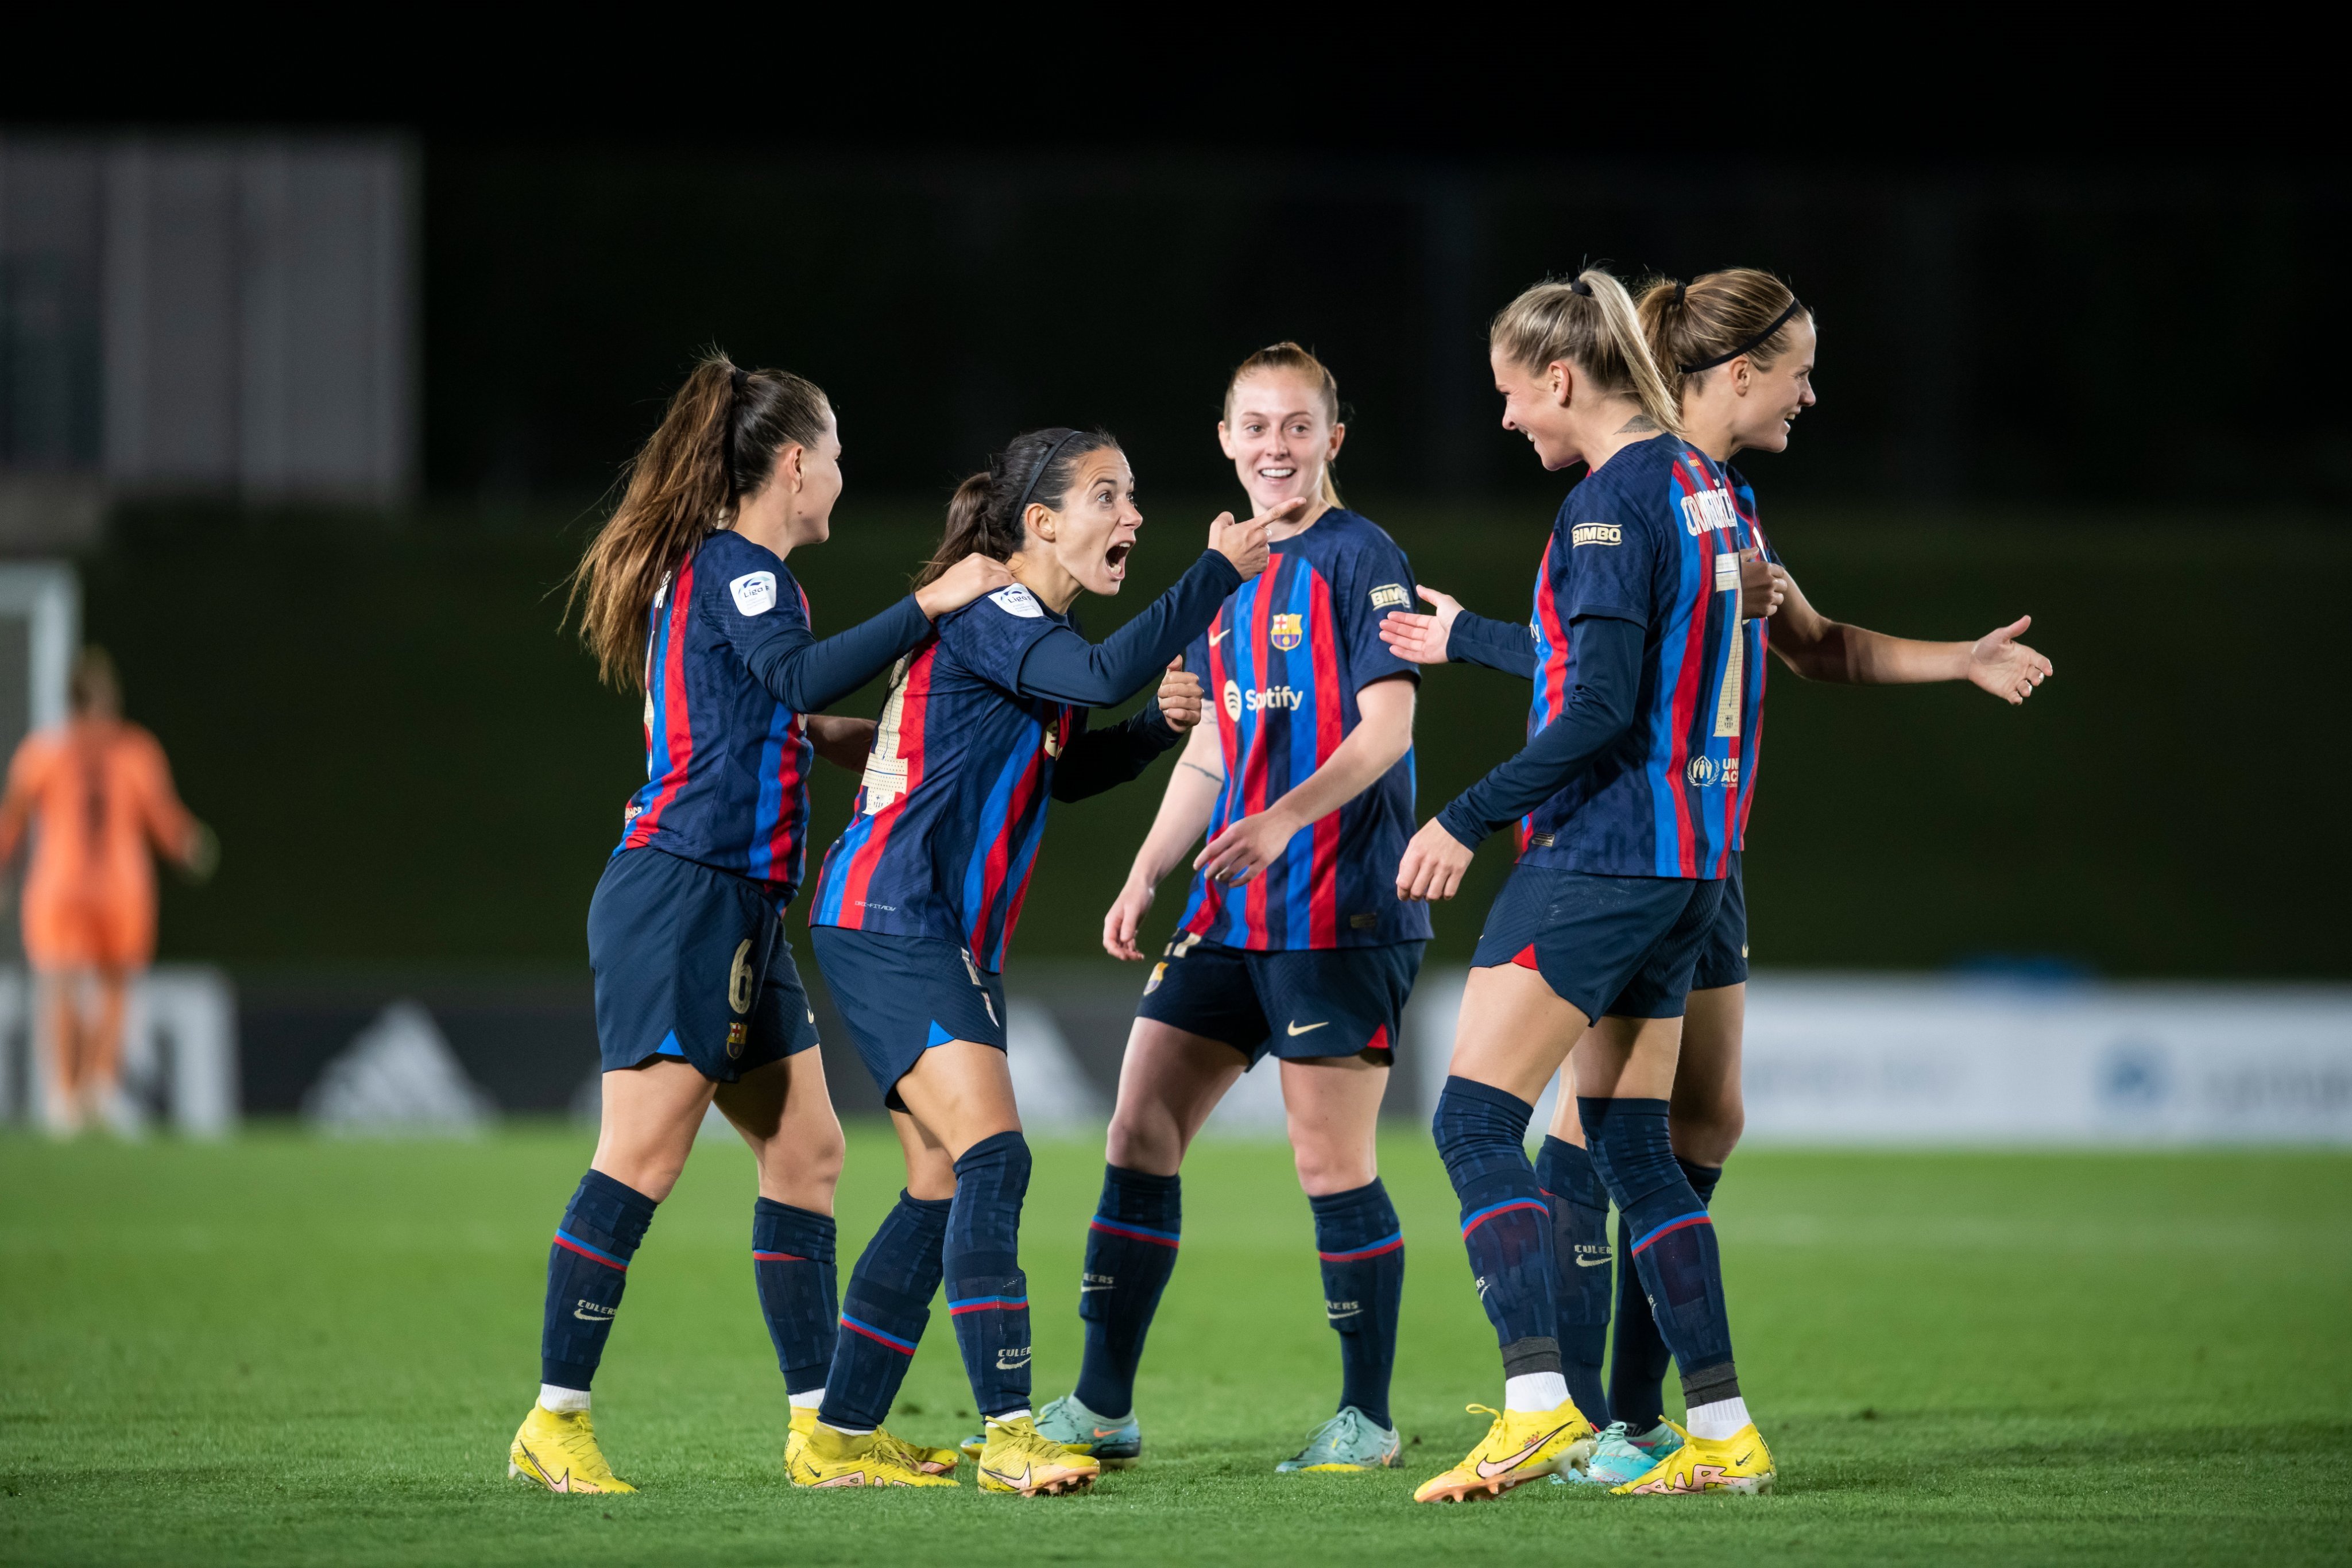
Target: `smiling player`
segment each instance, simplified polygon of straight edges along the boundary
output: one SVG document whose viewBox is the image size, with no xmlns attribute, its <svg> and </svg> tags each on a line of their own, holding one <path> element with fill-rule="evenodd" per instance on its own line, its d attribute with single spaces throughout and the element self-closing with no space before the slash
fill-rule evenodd
<svg viewBox="0 0 2352 1568">
<path fill-rule="evenodd" d="M 895 669 L 849 827 L 827 853 L 811 915 L 817 959 L 892 1115 L 908 1159 L 908 1185 L 852 1273 L 818 1425 L 793 1458 L 793 1480 L 805 1487 L 953 1484 L 899 1467 L 878 1435 L 941 1283 L 983 1427 L 977 1458 L 982 1490 L 1035 1497 L 1090 1487 L 1099 1466 L 1040 1435 L 1031 1416 L 1029 1313 L 1017 1235 L 1031 1166 L 1007 1065 L 1002 970 L 1053 799 L 1078 800 L 1131 779 L 1200 718 L 1199 680 L 1171 666 L 1234 590 L 1265 567 L 1268 517 L 1212 523 L 1208 549 L 1175 586 L 1101 645 L 1087 642 L 1069 614 L 1081 592 L 1118 593 L 1142 523 L 1126 456 L 1108 434 L 1054 428 L 1020 436 L 955 492 L 943 543 L 921 582 L 970 551 L 1006 561 L 1015 582 L 950 617 Z M 1086 710 L 1123 701 L 1159 677 L 1159 698 L 1118 727 L 1088 730 Z"/>
<path fill-rule="evenodd" d="M 1186 910 L 1145 988 L 1123 1061 L 1099 1207 L 1089 1231 L 1079 1302 L 1087 1351 L 1076 1390 L 1039 1412 L 1042 1432 L 1112 1465 L 1134 1460 L 1142 1446 L 1132 1391 L 1146 1333 L 1176 1260 L 1181 1228 L 1180 1164 L 1206 1118 L 1245 1070 L 1276 1056 L 1298 1177 L 1312 1207 L 1328 1321 L 1339 1335 L 1343 1377 L 1338 1409 L 1278 1470 L 1320 1474 L 1391 1466 L 1400 1449 L 1388 1404 L 1403 1268 L 1402 1225 L 1378 1176 L 1373 1138 L 1401 1019 L 1431 928 L 1425 905 L 1398 902 L 1388 883 L 1412 825 L 1414 670 L 1378 641 L 1380 616 L 1404 597 L 1412 574 L 1403 554 L 1379 527 L 1342 506 L 1329 470 L 1345 440 L 1334 378 L 1310 352 L 1287 341 L 1250 355 L 1230 379 L 1219 438 L 1256 511 L 1301 508 L 1275 528 L 1268 570 L 1228 599 L 1186 659 L 1204 674 L 1216 723 L 1194 729 L 1122 892 L 1105 918 L 1104 946 L 1115 957 L 1140 960 L 1136 936 L 1160 883 L 1204 836 Z"/>
</svg>

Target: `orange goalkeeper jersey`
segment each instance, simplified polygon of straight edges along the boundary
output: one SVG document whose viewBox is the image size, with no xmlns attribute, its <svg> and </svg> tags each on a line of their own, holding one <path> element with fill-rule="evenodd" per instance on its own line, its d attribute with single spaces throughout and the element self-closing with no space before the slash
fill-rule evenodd
<svg viewBox="0 0 2352 1568">
<path fill-rule="evenodd" d="M 27 736 L 9 765 L 5 807 L 0 807 L 0 863 L 12 857 L 29 816 L 36 838 L 22 904 L 26 954 L 37 967 L 138 967 L 152 957 L 156 896 L 152 851 L 179 857 L 190 845 L 195 824 L 175 793 L 162 747 L 146 729 L 120 720 L 81 718 Z"/>
</svg>

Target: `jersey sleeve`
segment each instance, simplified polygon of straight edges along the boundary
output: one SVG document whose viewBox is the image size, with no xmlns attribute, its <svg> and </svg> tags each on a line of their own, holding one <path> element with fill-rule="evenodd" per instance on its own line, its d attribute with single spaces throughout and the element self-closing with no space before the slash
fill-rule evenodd
<svg viewBox="0 0 2352 1568">
<path fill-rule="evenodd" d="M 1334 593 L 1339 641 L 1345 651 L 1349 686 L 1356 691 L 1382 679 L 1403 676 L 1419 683 L 1420 667 L 1398 656 L 1378 634 L 1381 620 L 1392 610 L 1412 611 L 1413 574 L 1403 551 L 1384 536 L 1376 535 L 1362 548 L 1353 551 Z"/>
<path fill-rule="evenodd" d="M 1589 483 L 1571 495 L 1556 527 L 1556 548 L 1563 548 L 1567 559 L 1555 589 L 1563 625 L 1584 616 L 1602 616 L 1646 624 L 1653 619 L 1655 601 L 1654 573 L 1663 555 L 1655 519 L 1629 505 L 1613 488 L 1578 505 L 1580 495 L 1595 487 Z"/>
<path fill-rule="evenodd" d="M 1049 613 L 1025 586 L 1016 583 L 982 597 L 943 617 L 936 625 L 940 642 L 970 673 L 1012 695 L 1021 695 L 1020 679 L 1023 662 L 1033 646 L 1066 624 Z"/>
<path fill-rule="evenodd" d="M 757 648 L 778 636 L 813 637 L 805 597 L 793 577 L 781 563 L 762 564 L 741 547 L 711 562 L 720 570 L 698 580 L 697 611 L 700 619 L 747 662 Z"/>
</svg>

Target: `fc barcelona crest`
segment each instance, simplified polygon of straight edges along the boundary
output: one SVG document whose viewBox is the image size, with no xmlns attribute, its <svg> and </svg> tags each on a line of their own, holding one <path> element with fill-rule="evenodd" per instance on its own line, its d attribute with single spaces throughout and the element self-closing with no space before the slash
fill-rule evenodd
<svg viewBox="0 0 2352 1568">
<path fill-rule="evenodd" d="M 1271 619 L 1271 641 L 1274 647 L 1284 652 L 1293 651 L 1299 647 L 1303 640 L 1303 615 L 1299 613 L 1276 614 Z"/>
</svg>

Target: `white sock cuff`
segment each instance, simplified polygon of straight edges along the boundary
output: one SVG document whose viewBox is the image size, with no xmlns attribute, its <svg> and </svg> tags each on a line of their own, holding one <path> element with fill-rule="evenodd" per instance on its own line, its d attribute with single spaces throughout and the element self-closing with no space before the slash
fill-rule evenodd
<svg viewBox="0 0 2352 1568">
<path fill-rule="evenodd" d="M 1551 1411 L 1568 1401 L 1569 1396 L 1563 1375 L 1558 1372 L 1541 1372 L 1507 1377 L 1505 1392 L 1505 1409 L 1511 1412 Z"/>
<path fill-rule="evenodd" d="M 538 1402 L 541 1407 L 557 1414 L 583 1412 L 590 1408 L 591 1396 L 589 1391 L 565 1388 L 543 1384 L 539 1390 Z"/>
<path fill-rule="evenodd" d="M 1689 1409 L 1685 1426 L 1692 1437 L 1704 1440 L 1727 1440 L 1749 1424 L 1751 1420 L 1742 1396 L 1733 1397 L 1701 1405 Z"/>
<path fill-rule="evenodd" d="M 821 1406 L 825 1390 L 820 1388 L 802 1393 L 789 1394 L 788 1405 L 793 1409 L 813 1408 Z"/>
<path fill-rule="evenodd" d="M 1031 1417 L 1033 1413 L 1031 1407 L 1024 1406 L 985 1417 L 988 1423 L 1003 1424 Z"/>
</svg>

